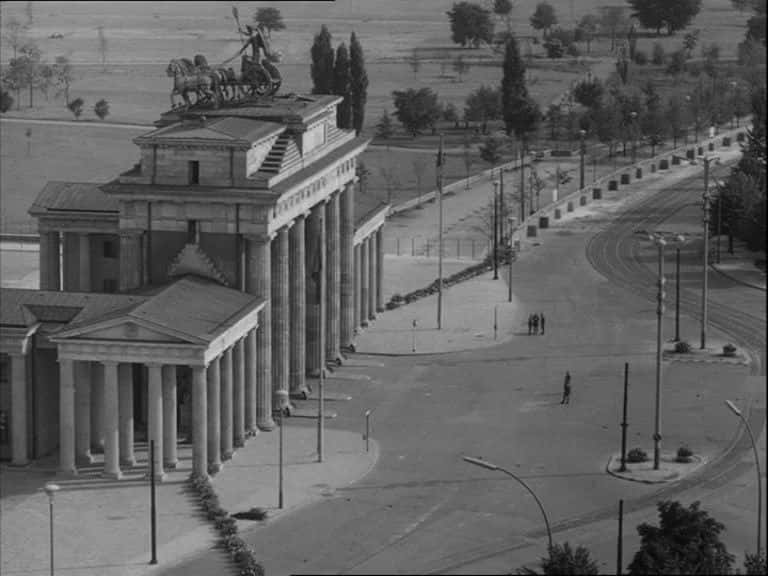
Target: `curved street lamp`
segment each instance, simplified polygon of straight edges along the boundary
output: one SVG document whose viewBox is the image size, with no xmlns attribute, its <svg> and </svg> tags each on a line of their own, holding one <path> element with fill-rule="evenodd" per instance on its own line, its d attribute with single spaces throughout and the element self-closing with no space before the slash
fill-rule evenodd
<svg viewBox="0 0 768 576">
<path fill-rule="evenodd" d="M 551 551 L 553 546 L 552 540 L 552 536 L 548 518 L 542 504 L 536 495 L 525 482 L 513 473 L 506 469 L 484 460 L 477 458 L 464 456 L 463 460 L 471 464 L 491 470 L 498 470 L 510 476 L 523 486 L 532 496 L 538 505 L 544 519 L 548 537 L 548 551 Z"/>
<path fill-rule="evenodd" d="M 754 453 L 757 476 L 758 503 L 757 510 L 757 545 L 756 552 L 759 558 L 762 544 L 761 535 L 762 495 L 762 480 L 760 471 L 759 456 L 754 436 L 748 423 L 741 412 L 730 400 L 726 400 L 725 404 L 743 423 L 749 435 Z"/>
</svg>

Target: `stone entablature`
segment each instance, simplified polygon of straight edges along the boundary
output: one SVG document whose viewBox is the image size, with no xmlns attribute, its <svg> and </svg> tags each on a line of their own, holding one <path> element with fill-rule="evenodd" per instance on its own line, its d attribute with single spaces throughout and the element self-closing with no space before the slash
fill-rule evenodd
<svg viewBox="0 0 768 576">
<path fill-rule="evenodd" d="M 390 206 L 386 205 L 379 210 L 368 216 L 365 221 L 358 225 L 355 231 L 353 239 L 353 245 L 360 245 L 365 239 L 369 237 L 383 226 L 389 212 Z"/>
</svg>

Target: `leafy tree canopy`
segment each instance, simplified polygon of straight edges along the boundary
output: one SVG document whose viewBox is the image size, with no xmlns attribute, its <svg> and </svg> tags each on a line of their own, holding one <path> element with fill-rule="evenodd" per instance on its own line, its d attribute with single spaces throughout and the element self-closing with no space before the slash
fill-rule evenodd
<svg viewBox="0 0 768 576">
<path fill-rule="evenodd" d="M 499 89 L 486 86 L 482 86 L 471 93 L 466 99 L 465 118 L 471 121 L 478 121 L 482 122 L 482 131 L 485 132 L 488 120 L 498 119 L 501 115 L 501 94 Z"/>
<path fill-rule="evenodd" d="M 542 2 L 537 5 L 534 13 L 530 18 L 530 22 L 533 28 L 537 30 L 543 30 L 545 38 L 550 28 L 558 23 L 554 7 L 547 2 Z"/>
<path fill-rule="evenodd" d="M 577 574 L 584 575 L 598 575 L 598 565 L 591 557 L 589 551 L 585 548 L 579 545 L 574 551 L 567 541 L 562 545 L 558 544 L 554 544 L 549 551 L 549 555 L 540 560 L 541 575 L 550 575 Z M 540 573 L 530 568 L 517 569 L 517 574 L 526 575 L 536 575 Z"/>
<path fill-rule="evenodd" d="M 101 99 L 94 105 L 94 113 L 102 120 L 110 113 L 109 107 L 109 103 L 105 99 Z"/>
<path fill-rule="evenodd" d="M 454 3 L 452 10 L 447 12 L 450 22 L 453 42 L 465 46 L 469 44 L 476 47 L 482 42 L 491 43 L 493 39 L 494 24 L 489 11 L 478 4 L 464 1 L 459 3 Z"/>
<path fill-rule="evenodd" d="M 601 105 L 604 92 L 603 86 L 598 78 L 592 78 L 581 81 L 574 87 L 574 99 L 580 104 L 588 108 L 597 108 Z"/>
<path fill-rule="evenodd" d="M 281 14 L 277 8 L 269 7 L 259 8 L 253 16 L 253 20 L 257 25 L 261 25 L 270 33 L 275 30 L 281 30 L 286 28 Z"/>
<path fill-rule="evenodd" d="M 411 135 L 416 136 L 423 130 L 434 126 L 435 122 L 440 118 L 441 110 L 438 100 L 438 95 L 429 88 L 411 89 L 403 91 L 392 91 L 393 99 L 396 110 L 395 115 L 404 127 Z"/>
<path fill-rule="evenodd" d="M 699 12 L 701 5 L 701 0 L 627 0 L 633 10 L 632 15 L 646 28 L 655 29 L 658 34 L 662 27 L 666 27 L 669 34 L 685 28 Z"/>
<path fill-rule="evenodd" d="M 724 525 L 709 516 L 706 511 L 700 510 L 698 500 L 686 508 L 678 502 L 670 501 L 658 502 L 660 522 L 658 527 L 643 522 L 637 529 L 642 541 L 640 547 L 629 566 L 629 575 L 663 574 L 730 574 L 734 559 L 720 539 L 720 534 L 724 529 Z"/>
</svg>

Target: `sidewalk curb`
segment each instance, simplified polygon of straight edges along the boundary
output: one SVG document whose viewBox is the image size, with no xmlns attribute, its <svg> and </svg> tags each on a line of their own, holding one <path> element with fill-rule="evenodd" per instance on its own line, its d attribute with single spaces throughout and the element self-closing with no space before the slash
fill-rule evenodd
<svg viewBox="0 0 768 576">
<path fill-rule="evenodd" d="M 736 277 L 733 275 L 719 268 L 716 264 L 712 263 L 710 267 L 723 276 L 729 279 L 734 282 L 751 288 L 765 292 L 768 291 L 767 287 L 763 286 L 760 286 Z"/>
<path fill-rule="evenodd" d="M 606 466 L 606 472 L 610 475 L 618 479 L 633 482 L 651 485 L 658 484 L 670 484 L 680 481 L 696 472 L 709 463 L 709 460 L 698 455 L 693 455 L 694 461 L 690 463 L 691 468 L 683 473 L 677 472 L 670 472 L 671 475 L 658 479 L 645 479 L 633 477 L 632 471 L 622 472 L 612 469 L 611 465 L 616 463 L 621 458 L 615 454 L 610 456 Z M 679 463 L 683 465 L 686 463 Z"/>
</svg>

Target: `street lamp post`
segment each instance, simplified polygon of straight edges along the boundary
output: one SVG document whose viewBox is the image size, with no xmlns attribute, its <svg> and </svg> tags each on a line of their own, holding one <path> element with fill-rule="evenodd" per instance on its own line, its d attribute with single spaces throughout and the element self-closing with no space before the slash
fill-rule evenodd
<svg viewBox="0 0 768 576">
<path fill-rule="evenodd" d="M 551 551 L 553 546 L 551 530 L 547 515 L 540 500 L 527 484 L 515 474 L 504 468 L 487 461 L 477 458 L 464 456 L 463 460 L 471 464 L 491 470 L 498 470 L 510 476 L 523 486 L 532 496 L 538 505 L 544 519 L 548 537 L 548 551 Z"/>
<path fill-rule="evenodd" d="M 762 501 L 762 478 L 760 470 L 759 455 L 754 436 L 748 423 L 741 412 L 730 400 L 726 400 L 725 404 L 735 415 L 741 419 L 749 435 L 754 454 L 757 474 L 758 505 L 757 508 L 757 544 L 756 553 L 759 558 L 762 545 L 761 535 Z"/>
<path fill-rule="evenodd" d="M 632 137 L 633 141 L 632 148 L 632 163 L 635 164 L 636 162 L 636 156 L 637 132 L 636 134 L 637 125 L 636 127 L 637 112 L 633 111 L 630 114 L 632 121 Z"/>
<path fill-rule="evenodd" d="M 676 245 L 676 286 L 675 309 L 675 340 L 676 342 L 680 341 L 679 331 L 680 317 L 680 247 Z"/>
<path fill-rule="evenodd" d="M 658 281 L 657 304 L 656 380 L 655 407 L 654 432 L 653 438 L 654 444 L 654 470 L 658 470 L 660 462 L 661 436 L 661 394 L 662 372 L 662 340 L 663 324 L 664 302 L 664 286 L 665 282 L 664 273 L 664 248 L 667 242 L 663 237 L 651 236 L 650 239 L 653 240 L 658 248 Z"/>
<path fill-rule="evenodd" d="M 585 184 L 585 168 L 584 164 L 585 158 L 585 141 L 586 131 L 582 129 L 579 131 L 580 139 L 580 189 L 583 189 Z"/>
<path fill-rule="evenodd" d="M 498 197 L 498 190 L 499 182 L 494 180 L 493 185 L 493 248 L 494 280 L 498 278 Z"/>
<path fill-rule="evenodd" d="M 55 494 L 61 489 L 56 483 L 47 483 L 44 488 L 45 491 L 49 499 L 50 525 L 50 575 L 54 576 L 54 517 L 53 506 Z"/>
<path fill-rule="evenodd" d="M 708 277 L 709 237 L 710 205 L 711 197 L 709 193 L 709 166 L 712 161 L 719 161 L 719 157 L 715 156 L 701 157 L 704 163 L 704 179 L 703 208 L 704 213 L 703 220 L 704 234 L 702 300 L 701 317 L 701 329 L 700 348 L 705 350 L 706 346 L 707 317 L 708 311 Z"/>
</svg>

